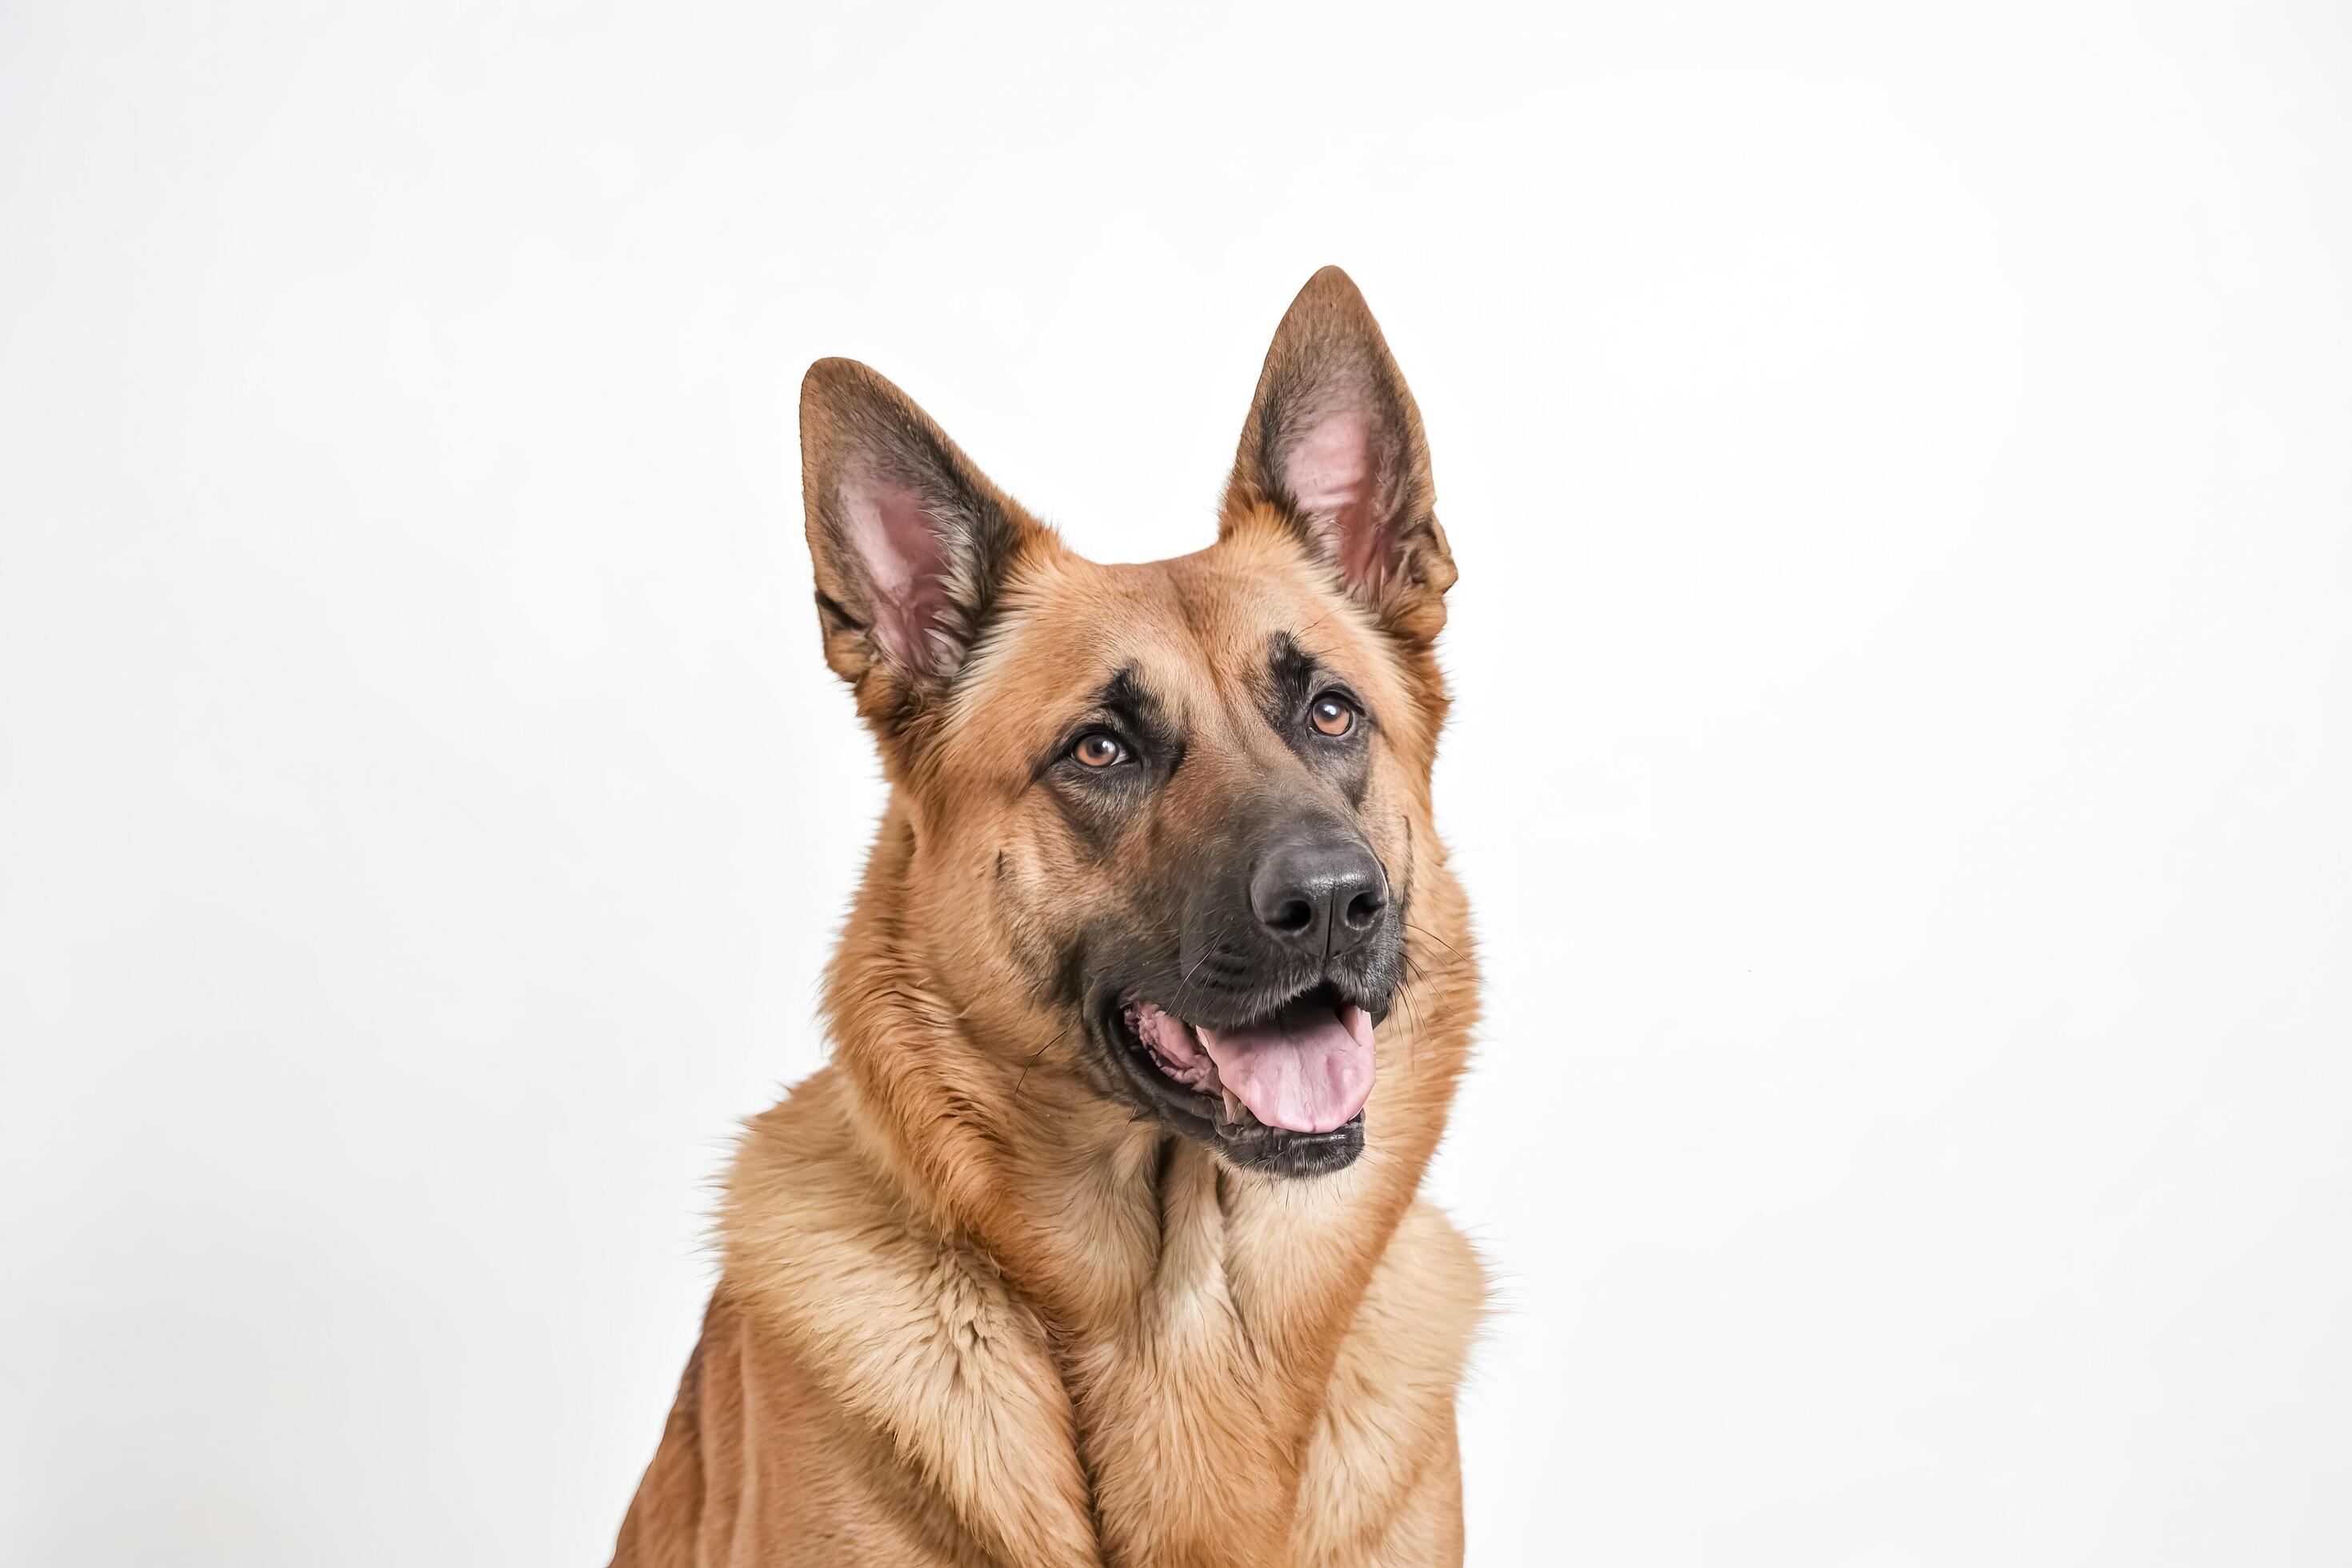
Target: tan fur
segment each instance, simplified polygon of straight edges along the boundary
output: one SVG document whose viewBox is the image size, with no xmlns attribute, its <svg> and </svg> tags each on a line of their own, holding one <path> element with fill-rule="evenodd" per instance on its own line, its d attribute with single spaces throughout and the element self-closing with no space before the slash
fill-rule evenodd
<svg viewBox="0 0 2352 1568">
<path fill-rule="evenodd" d="M 952 685 L 933 689 L 875 659 L 853 582 L 812 519 L 821 590 L 846 607 L 828 623 L 826 654 L 877 728 L 893 792 L 827 984 L 834 1061 L 748 1126 L 719 1220 L 723 1271 L 667 1430 L 622 1531 L 614 1563 L 642 1568 L 729 1564 L 1224 1565 L 1228 1568 L 1458 1563 L 1463 1551 L 1454 1395 L 1484 1294 L 1479 1265 L 1448 1221 L 1415 1195 L 1467 1053 L 1476 992 L 1465 907 L 1433 827 L 1428 777 L 1445 701 L 1431 649 L 1454 569 L 1423 494 L 1412 510 L 1427 529 L 1391 583 L 1353 595 L 1254 471 L 1247 436 L 1217 543 L 1192 557 L 1130 567 L 1085 562 L 990 486 L 1013 527 L 1012 559 L 983 637 Z M 1244 661 L 1276 631 L 1292 633 L 1352 681 L 1381 721 L 1361 820 L 1393 883 L 1410 891 L 1409 978 L 1381 1029 L 1365 1152 L 1337 1173 L 1289 1181 L 1246 1173 L 1105 1099 L 1086 1072 L 1083 1038 L 1041 982 L 1058 933 L 1122 897 L 1121 865 L 1213 820 L 1233 781 L 1296 767 L 1253 704 Z M 1096 865 L 1033 781 L 1034 760 L 1085 692 L 1126 663 L 1181 705 L 1192 739 L 1184 766 L 1150 821 Z M 1393 370 L 1351 284 L 1328 271 L 1293 307 L 1266 373 L 1319 332 L 1351 331 Z M 805 424 L 813 473 L 827 462 L 840 388 L 923 417 L 873 373 L 831 361 L 813 373 Z"/>
</svg>

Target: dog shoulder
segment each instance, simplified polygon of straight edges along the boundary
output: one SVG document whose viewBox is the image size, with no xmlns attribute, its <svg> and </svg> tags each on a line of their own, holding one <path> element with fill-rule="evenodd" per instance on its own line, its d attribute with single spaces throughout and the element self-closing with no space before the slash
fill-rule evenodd
<svg viewBox="0 0 2352 1568">
<path fill-rule="evenodd" d="M 940 1232 L 887 1173 L 862 1139 L 847 1086 L 831 1068 L 804 1081 L 783 1103 L 749 1122 L 730 1181 L 719 1221 L 722 1289 L 808 1377 L 803 1397 L 824 1398 L 886 1440 L 889 1454 L 992 1555 L 1040 1565 L 1097 1562 L 1085 1480 L 1077 1463 L 1071 1407 L 1038 1322 L 965 1241 Z"/>
<path fill-rule="evenodd" d="M 1455 1393 L 1487 1299 L 1486 1273 L 1469 1242 L 1434 1205 L 1416 1199 L 1391 1239 L 1339 1350 L 1303 1475 L 1296 1545 L 1302 1565 L 1460 1562 L 1460 1486 L 1454 1421 Z"/>
<path fill-rule="evenodd" d="M 991 1563 L 933 1490 L 894 1461 L 888 1438 L 857 1419 L 813 1384 L 802 1357 L 722 1288 L 714 1295 L 658 1449 L 630 1507 L 616 1544 L 614 1568 L 946 1568 Z"/>
</svg>

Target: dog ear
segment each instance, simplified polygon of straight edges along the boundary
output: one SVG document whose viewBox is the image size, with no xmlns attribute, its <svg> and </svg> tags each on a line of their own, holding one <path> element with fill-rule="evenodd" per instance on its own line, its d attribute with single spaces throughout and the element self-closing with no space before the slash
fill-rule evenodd
<svg viewBox="0 0 2352 1568">
<path fill-rule="evenodd" d="M 1340 268 L 1328 266 L 1310 279 L 1284 316 L 1265 362 L 1226 494 L 1223 522 L 1227 532 L 1257 510 L 1271 506 L 1336 573 L 1349 592 L 1375 611 L 1392 632 L 1415 641 L 1433 640 L 1444 619 L 1443 595 L 1457 577 L 1444 531 L 1437 522 L 1427 448 L 1417 407 L 1361 294 Z"/>
<path fill-rule="evenodd" d="M 1053 536 L 986 479 L 921 409 L 888 381 L 858 362 L 828 358 L 814 363 L 803 381 L 801 404 L 803 496 L 827 664 L 859 690 L 861 709 L 878 716 L 952 679 L 984 626 L 1005 577 L 1019 555 Z"/>
</svg>

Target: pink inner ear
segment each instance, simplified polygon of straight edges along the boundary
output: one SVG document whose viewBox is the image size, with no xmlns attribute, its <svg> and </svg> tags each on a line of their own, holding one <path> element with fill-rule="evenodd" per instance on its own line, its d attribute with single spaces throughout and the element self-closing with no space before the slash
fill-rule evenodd
<svg viewBox="0 0 2352 1568">
<path fill-rule="evenodd" d="M 1370 479 L 1370 462 L 1369 418 L 1359 411 L 1338 411 L 1321 418 L 1300 434 L 1285 456 L 1285 480 L 1294 500 L 1306 514 L 1316 519 L 1336 518 L 1360 501 Z"/>
<path fill-rule="evenodd" d="M 1370 416 L 1359 410 L 1341 409 L 1321 416 L 1292 442 L 1284 457 L 1284 484 L 1297 506 L 1330 549 L 1342 577 L 1352 589 L 1376 590 L 1382 567 L 1383 542 L 1372 502 L 1376 478 Z"/>
<path fill-rule="evenodd" d="M 950 563 L 943 531 L 914 489 L 866 474 L 850 477 L 844 484 L 842 510 L 849 543 L 860 558 L 871 602 L 872 631 L 887 657 L 904 667 L 922 673 L 941 674 L 947 652 L 934 635 L 949 605 Z"/>
</svg>

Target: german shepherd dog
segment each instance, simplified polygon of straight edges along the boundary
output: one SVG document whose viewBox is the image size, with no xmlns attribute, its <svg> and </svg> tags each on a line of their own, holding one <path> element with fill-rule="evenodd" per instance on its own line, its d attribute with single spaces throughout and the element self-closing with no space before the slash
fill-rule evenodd
<svg viewBox="0 0 2352 1568">
<path fill-rule="evenodd" d="M 806 521 L 825 661 L 853 689 L 888 775 L 889 800 L 826 984 L 831 1063 L 747 1125 L 718 1218 L 721 1272 L 660 1444 L 619 1533 L 616 1565 L 947 1564 L 1024 1568 L 1293 1568 L 1458 1563 L 1464 1550 L 1454 1394 L 1485 1289 L 1466 1242 L 1417 1192 L 1465 1060 L 1477 1000 L 1465 901 L 1433 826 L 1431 763 L 1448 701 L 1433 649 L 1454 575 L 1415 404 L 1355 285 L 1328 268 L 1292 303 L 1264 364 L 1211 547 L 1154 564 L 1086 561 L 992 483 L 903 393 L 858 363 L 826 359 L 807 374 L 801 405 Z"/>
</svg>

